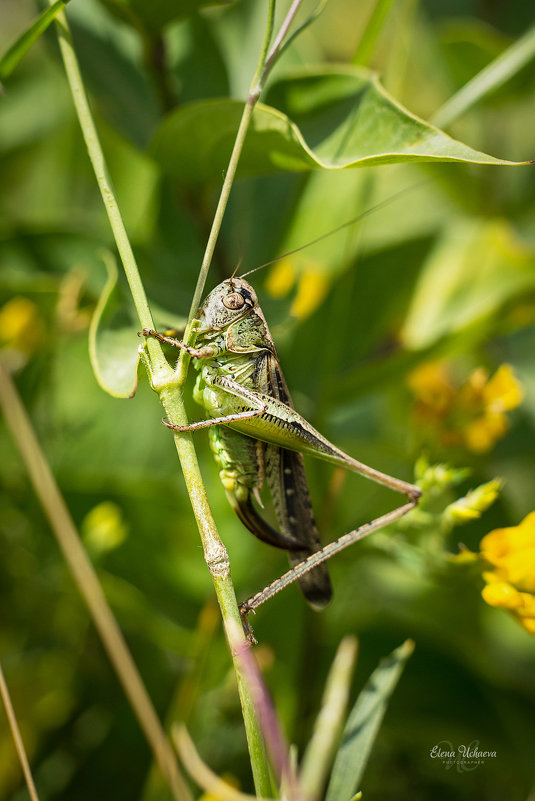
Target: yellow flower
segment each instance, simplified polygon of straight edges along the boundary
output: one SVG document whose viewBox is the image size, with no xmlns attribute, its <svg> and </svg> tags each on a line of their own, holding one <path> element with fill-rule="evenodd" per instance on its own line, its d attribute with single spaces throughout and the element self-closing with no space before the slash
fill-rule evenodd
<svg viewBox="0 0 535 801">
<path fill-rule="evenodd" d="M 299 319 L 302 319 L 312 314 L 321 303 L 327 293 L 328 285 L 325 275 L 313 269 L 309 269 L 301 274 L 298 284 L 297 293 L 291 307 L 291 314 Z"/>
<path fill-rule="evenodd" d="M 310 316 L 320 304 L 326 295 L 329 284 L 326 276 L 321 268 L 321 264 L 301 259 L 299 269 L 297 269 L 293 260 L 289 257 L 281 260 L 271 269 L 266 282 L 266 289 L 271 296 L 277 298 L 286 296 L 292 289 L 297 281 L 297 290 L 290 311 L 293 316 L 300 319 Z"/>
<path fill-rule="evenodd" d="M 523 401 L 523 390 L 510 365 L 502 364 L 491 378 L 485 368 L 477 367 L 463 383 L 456 382 L 443 364 L 434 362 L 423 365 L 409 375 L 408 384 L 415 397 L 414 412 L 419 421 L 431 425 L 431 431 L 443 445 L 462 445 L 476 453 L 488 452 L 510 427 L 505 413 L 515 408 Z"/>
<path fill-rule="evenodd" d="M 486 535 L 480 543 L 480 556 L 494 568 L 482 574 L 486 584 L 482 592 L 483 599 L 490 605 L 506 609 L 511 612 L 521 625 L 530 633 L 535 634 L 535 512 L 531 512 L 518 526 L 494 530 Z"/>
<path fill-rule="evenodd" d="M 266 281 L 266 290 L 273 298 L 280 298 L 286 296 L 291 290 L 295 283 L 295 269 L 292 262 L 289 258 L 283 258 L 272 266 Z"/>
<path fill-rule="evenodd" d="M 508 428 L 508 421 L 504 414 L 486 413 L 467 424 L 462 432 L 463 438 L 467 448 L 474 453 L 482 453 L 491 450 L 495 443 L 504 436 Z"/>
<path fill-rule="evenodd" d="M 494 375 L 486 384 L 483 389 L 485 404 L 488 410 L 494 414 L 515 409 L 521 404 L 524 398 L 524 394 L 522 386 L 514 375 L 512 367 L 507 364 L 503 364 L 498 369 Z"/>
<path fill-rule="evenodd" d="M 424 415 L 435 418 L 440 417 L 449 409 L 454 401 L 456 390 L 444 365 L 437 362 L 427 362 L 412 371 L 408 377 L 408 385 L 418 401 L 420 410 Z"/>
<path fill-rule="evenodd" d="M 45 339 L 46 333 L 45 326 L 38 307 L 34 302 L 23 296 L 16 296 L 9 300 L 0 310 L 0 345 L 28 356 L 41 346 Z"/>
</svg>

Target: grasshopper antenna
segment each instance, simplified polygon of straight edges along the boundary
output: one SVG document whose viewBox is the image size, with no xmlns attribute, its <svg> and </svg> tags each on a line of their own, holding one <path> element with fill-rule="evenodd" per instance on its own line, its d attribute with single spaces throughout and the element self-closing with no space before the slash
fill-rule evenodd
<svg viewBox="0 0 535 801">
<path fill-rule="evenodd" d="M 240 275 L 239 277 L 243 278 L 270 265 L 301 251 L 337 233 L 342 230 L 355 224 L 373 213 L 390 204 L 399 198 L 429 182 L 428 178 L 413 185 L 403 189 L 364 211 L 355 217 L 326 233 L 309 242 L 275 258 Z M 235 275 L 235 271 L 232 277 Z"/>
<path fill-rule="evenodd" d="M 233 280 L 236 275 L 237 272 L 241 266 L 243 261 L 243 253 L 240 257 L 238 262 L 232 274 L 229 279 L 228 279 L 231 286 L 233 286 Z"/>
<path fill-rule="evenodd" d="M 240 242 L 240 249 L 239 247 L 240 253 L 239 258 L 236 266 L 234 270 L 229 279 L 228 279 L 231 287 L 234 288 L 233 281 L 237 273 L 243 262 L 243 243 Z"/>
</svg>

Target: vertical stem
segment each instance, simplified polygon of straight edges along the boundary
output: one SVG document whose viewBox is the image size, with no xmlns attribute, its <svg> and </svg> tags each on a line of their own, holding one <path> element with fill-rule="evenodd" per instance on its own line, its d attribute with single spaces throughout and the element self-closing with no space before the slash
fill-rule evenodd
<svg viewBox="0 0 535 801">
<path fill-rule="evenodd" d="M 74 101 L 90 157 L 122 260 L 141 324 L 143 328 L 154 328 L 147 301 L 133 254 L 113 191 L 85 92 L 65 14 L 60 14 L 57 21 L 59 43 Z M 203 545 L 205 559 L 209 568 L 217 595 L 229 644 L 231 627 L 237 625 L 245 642 L 231 577 L 228 554 L 217 532 L 200 473 L 191 433 L 175 434 L 175 442 Z M 303 0 L 294 0 L 271 50 L 266 57 L 273 26 L 275 0 L 270 0 L 267 27 L 261 54 L 242 116 L 214 218 L 191 306 L 188 331 L 192 331 L 191 322 L 198 309 L 241 153 L 254 108 L 269 72 L 279 54 L 289 27 Z M 150 338 L 147 343 L 148 355 L 147 364 L 153 388 L 158 392 L 169 419 L 174 424 L 183 425 L 187 420 L 180 388 L 186 376 L 187 358 L 184 354 L 177 372 L 173 376 L 157 340 Z M 236 673 L 256 790 L 261 795 L 269 795 L 271 788 L 269 769 L 250 689 L 231 645 L 231 651 Z"/>
<path fill-rule="evenodd" d="M 154 328 L 153 322 L 147 299 L 117 201 L 114 194 L 106 163 L 81 76 L 78 62 L 74 50 L 72 38 L 65 13 L 61 11 L 55 21 L 59 45 L 82 132 L 114 237 L 130 288 L 140 322 L 141 328 Z M 159 343 L 155 340 L 146 343 L 154 366 L 164 371 L 167 365 Z"/>
<path fill-rule="evenodd" d="M 256 792 L 261 796 L 269 796 L 271 792 L 271 783 L 268 763 L 261 732 L 256 715 L 252 696 L 245 676 L 230 640 L 231 626 L 239 627 L 244 646 L 248 644 L 244 635 L 230 570 L 230 560 L 226 549 L 218 534 L 201 476 L 191 432 L 175 433 L 175 443 L 202 543 L 204 556 L 214 585 L 233 662 L 238 688 Z M 169 419 L 180 424 L 187 422 L 182 399 L 173 386 L 162 387 L 160 397 Z"/>
<path fill-rule="evenodd" d="M 194 317 L 198 310 L 221 226 L 239 161 L 257 97 L 249 95 L 245 104 L 228 166 L 218 202 L 199 274 L 190 309 L 189 321 Z"/>
<path fill-rule="evenodd" d="M 370 59 L 377 40 L 381 32 L 387 16 L 393 3 L 393 0 L 377 0 L 356 50 L 353 60 L 353 64 L 367 65 Z"/>
<path fill-rule="evenodd" d="M 33 778 L 20 731 L 12 704 L 9 692 L 4 676 L 3 670 L 0 664 L 0 695 L 3 702 L 17 752 L 31 801 L 39 801 L 39 799 Z"/>
<path fill-rule="evenodd" d="M 268 49 L 272 31 L 275 6 L 274 0 L 270 0 L 267 28 L 260 57 L 244 108 L 218 202 L 190 310 L 189 319 L 191 321 L 198 309 L 217 240 L 235 176 L 238 164 L 254 109 L 262 91 L 269 73 L 282 49 L 283 41 L 294 18 L 304 0 L 294 0 L 268 53 Z"/>
</svg>

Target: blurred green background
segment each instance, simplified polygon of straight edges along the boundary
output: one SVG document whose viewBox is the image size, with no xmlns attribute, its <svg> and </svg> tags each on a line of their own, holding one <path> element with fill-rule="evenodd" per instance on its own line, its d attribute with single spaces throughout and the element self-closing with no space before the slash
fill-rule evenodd
<svg viewBox="0 0 535 801">
<path fill-rule="evenodd" d="M 345 633 L 359 634 L 360 648 L 354 695 L 381 658 L 410 636 L 417 645 L 389 709 L 363 783 L 366 799 L 532 799 L 535 702 L 535 641 L 508 613 L 484 605 L 478 572 L 448 560 L 460 541 L 476 552 L 482 536 L 496 527 L 515 526 L 534 508 L 535 432 L 535 176 L 531 168 L 409 164 L 330 172 L 286 172 L 242 178 L 235 184 L 213 266 L 212 285 L 228 276 L 240 258 L 247 268 L 260 265 L 407 187 L 407 191 L 351 229 L 253 277 L 297 408 L 327 437 L 360 460 L 410 481 L 417 457 L 472 469 L 457 494 L 499 475 L 505 482 L 500 498 L 480 519 L 443 537 L 439 530 L 408 529 L 371 538 L 331 561 L 335 600 L 321 616 L 309 611 L 294 586 L 276 598 L 254 618 L 258 654 L 289 739 L 300 747 L 307 741 L 333 651 Z M 105 280 L 101 248 L 113 249 L 112 237 L 75 116 L 52 28 L 6 82 L 0 105 L 0 340 L 42 444 L 162 720 L 184 719 L 207 764 L 252 789 L 237 695 L 211 586 L 170 434 L 161 424 L 161 408 L 143 375 L 134 400 L 113 399 L 98 386 L 88 358 L 88 324 Z M 181 180 L 154 156 L 153 138 L 173 107 L 208 98 L 244 98 L 262 40 L 265 4 L 241 1 L 198 11 L 193 3 L 148 5 L 72 0 L 67 13 L 120 204 L 147 291 L 164 323 L 188 310 L 221 179 L 206 151 L 207 178 Z M 56 545 L 9 435 L 1 425 L 0 655 L 42 799 L 169 798 L 152 769 L 150 754 Z M 534 13 L 526 2 L 452 3 L 400 1 L 389 12 L 369 60 L 389 92 L 411 111 L 427 120 L 449 97 L 533 24 Z M 535 158 L 535 69 L 531 63 L 452 125 L 448 133 L 480 151 L 518 162 Z M 316 515 L 326 541 L 386 511 L 398 500 L 375 485 L 308 459 L 307 468 Z M 237 593 L 241 600 L 287 568 L 285 556 L 255 540 L 236 520 L 226 502 L 204 434 L 195 438 L 211 504 L 230 556 Z M 373 4 L 332 0 L 324 15 L 292 46 L 274 73 L 273 81 L 295 67 L 352 61 Z M 477 367 L 492 375 L 509 363 L 525 400 L 497 422 L 483 419 L 483 441 L 466 434 L 488 409 L 466 391 Z M 498 755 L 471 771 L 457 772 L 430 758 L 432 746 L 444 741 L 495 750 Z M 3 713 L 0 726 L 0 798 L 26 798 Z M 38 13 L 31 1 L 1 0 L 0 53 Z M 451 389 L 448 409 L 440 406 L 444 384 Z M 188 144 L 205 153 L 192 130 Z M 190 403 L 191 418 L 202 414 Z"/>
</svg>

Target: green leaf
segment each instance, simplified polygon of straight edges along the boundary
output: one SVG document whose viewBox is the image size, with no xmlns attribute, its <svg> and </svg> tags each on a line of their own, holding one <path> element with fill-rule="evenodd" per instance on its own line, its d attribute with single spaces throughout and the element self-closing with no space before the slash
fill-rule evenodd
<svg viewBox="0 0 535 801">
<path fill-rule="evenodd" d="M 109 251 L 102 251 L 102 257 L 107 271 L 107 279 L 100 296 L 91 322 L 89 334 L 89 346 L 91 362 L 95 376 L 100 386 L 113 397 L 122 398 L 130 398 L 135 394 L 137 387 L 137 373 L 139 361 L 139 346 L 142 342 L 137 335 L 138 327 L 132 320 L 118 285 L 118 273 L 115 259 Z M 181 332 L 185 327 L 187 318 L 168 311 L 152 301 L 151 310 L 157 325 L 162 329 L 173 328 Z"/>
<path fill-rule="evenodd" d="M 328 675 L 326 683 L 320 711 L 316 719 L 312 736 L 303 757 L 301 768 L 301 788 L 306 798 L 317 797 L 324 785 L 335 747 L 339 739 L 348 702 L 357 651 L 357 638 L 346 636 L 339 646 Z"/>
<path fill-rule="evenodd" d="M 69 0 L 57 0 L 53 5 L 45 9 L 36 20 L 9 48 L 0 60 L 0 81 L 5 80 L 13 71 L 20 61 L 55 18 L 66 6 Z"/>
<path fill-rule="evenodd" d="M 505 303 L 521 293 L 535 287 L 535 274 L 533 270 L 533 250 L 518 240 L 510 226 L 501 220 L 481 221 L 462 220 L 449 227 L 431 254 L 421 273 L 401 334 L 401 339 L 406 347 L 413 349 L 428 347 L 441 338 L 460 331 L 472 324 L 498 313 Z"/>
<path fill-rule="evenodd" d="M 414 646 L 413 641 L 407 640 L 388 657 L 382 661 L 373 673 L 360 694 L 350 714 L 344 731 L 342 743 L 336 757 L 325 801 L 351 801 L 360 782 L 389 700 L 397 684 L 406 662 L 413 652 Z"/>
<path fill-rule="evenodd" d="M 433 162 L 438 161 L 489 164 L 514 164 L 474 150 L 408 112 L 384 90 L 375 74 L 363 69 L 347 67 L 297 74 L 275 84 L 267 99 L 278 107 L 257 104 L 238 170 L 241 177 L 285 171 L 303 171 L 317 169 L 335 169 L 407 162 Z M 220 179 L 226 167 L 243 108 L 243 103 L 230 100 L 212 100 L 190 103 L 172 112 L 157 130 L 152 143 L 152 152 L 163 168 L 176 177 L 194 183 Z"/>
<path fill-rule="evenodd" d="M 107 392 L 114 397 L 129 398 L 134 395 L 137 387 L 137 369 L 139 361 L 138 349 L 140 342 L 137 336 L 137 330 L 127 314 L 117 284 L 118 274 L 115 261 L 110 251 L 103 251 L 103 257 L 108 277 L 92 319 L 89 334 L 89 346 L 91 363 L 98 383 Z"/>
</svg>

